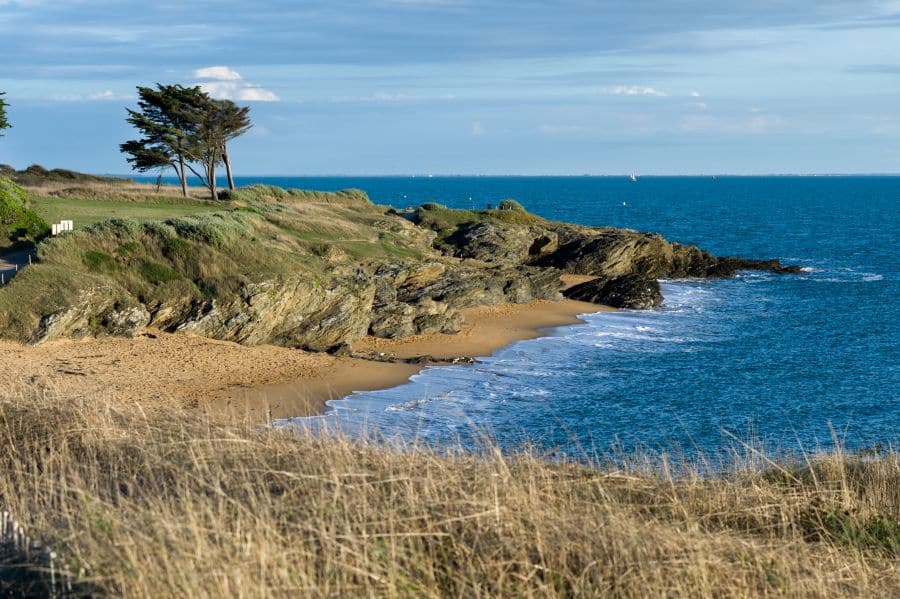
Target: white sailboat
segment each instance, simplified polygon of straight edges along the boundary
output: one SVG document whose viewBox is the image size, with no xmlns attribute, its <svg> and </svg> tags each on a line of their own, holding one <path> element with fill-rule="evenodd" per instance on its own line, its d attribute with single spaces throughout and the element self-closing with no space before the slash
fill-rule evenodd
<svg viewBox="0 0 900 599">
<path fill-rule="evenodd" d="M 637 177 L 635 173 L 633 171 L 628 178 L 633 182 L 635 182 L 637 181 Z"/>
</svg>

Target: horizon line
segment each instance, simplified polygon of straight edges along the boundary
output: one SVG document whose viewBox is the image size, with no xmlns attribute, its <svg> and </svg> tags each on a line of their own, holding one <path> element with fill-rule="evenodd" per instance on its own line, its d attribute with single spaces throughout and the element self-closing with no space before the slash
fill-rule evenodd
<svg viewBox="0 0 900 599">
<path fill-rule="evenodd" d="M 435 173 L 336 173 L 290 174 L 280 173 L 276 174 L 262 174 L 234 175 L 234 179 L 259 178 L 423 178 L 592 178 L 629 178 L 629 173 L 602 174 L 596 173 L 572 174 L 555 174 L 551 173 L 529 174 L 506 173 L 501 174 Z M 709 173 L 647 174 L 637 175 L 637 178 L 653 178 L 746 177 L 900 177 L 900 171 L 894 172 L 807 172 L 735 173 Z M 100 176 L 155 179 L 154 175 L 111 173 L 93 173 Z M 177 179 L 176 175 L 164 175 L 162 179 Z M 192 175 L 187 181 L 199 179 Z M 217 175 L 217 179 L 226 177 L 224 175 Z"/>
</svg>

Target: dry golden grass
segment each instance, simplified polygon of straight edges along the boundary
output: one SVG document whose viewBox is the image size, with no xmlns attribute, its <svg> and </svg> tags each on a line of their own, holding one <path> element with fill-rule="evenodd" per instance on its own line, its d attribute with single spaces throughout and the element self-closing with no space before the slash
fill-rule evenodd
<svg viewBox="0 0 900 599">
<path fill-rule="evenodd" d="M 53 546 L 85 585 L 79 588 L 116 596 L 166 597 L 277 596 L 605 596 L 623 597 L 900 596 L 900 459 L 893 453 L 867 458 L 832 455 L 806 465 L 737 470 L 719 477 L 667 476 L 661 471 L 637 473 L 550 462 L 528 455 L 439 456 L 425 450 L 393 451 L 338 439 L 306 436 L 205 420 L 192 411 L 145 416 L 138 406 L 114 405 L 99 398 L 64 398 L 27 389 L 0 401 L 0 503 L 24 524 L 29 534 Z"/>
</svg>

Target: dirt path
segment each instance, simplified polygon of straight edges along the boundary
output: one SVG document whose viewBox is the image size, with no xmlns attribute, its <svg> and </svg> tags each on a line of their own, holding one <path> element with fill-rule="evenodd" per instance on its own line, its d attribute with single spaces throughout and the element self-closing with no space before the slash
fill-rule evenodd
<svg viewBox="0 0 900 599">
<path fill-rule="evenodd" d="M 29 256 L 34 257 L 35 253 L 35 248 L 33 244 L 15 246 L 15 247 L 9 250 L 0 250 L 0 274 L 4 283 L 8 282 L 17 274 L 18 270 L 29 264 Z"/>
</svg>

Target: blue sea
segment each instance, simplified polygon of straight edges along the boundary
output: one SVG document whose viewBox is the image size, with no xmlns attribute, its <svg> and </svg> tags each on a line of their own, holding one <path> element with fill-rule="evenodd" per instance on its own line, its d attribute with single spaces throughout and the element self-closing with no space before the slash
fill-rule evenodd
<svg viewBox="0 0 900 599">
<path fill-rule="evenodd" d="M 402 386 L 331 401 L 327 415 L 305 422 L 338 427 L 347 432 L 414 439 L 431 444 L 474 444 L 486 437 L 506 448 L 530 447 L 588 456 L 650 452 L 709 455 L 745 442 L 777 452 L 828 450 L 837 443 L 851 450 L 900 446 L 900 372 L 898 366 L 900 303 L 900 178 L 896 177 L 644 177 L 633 183 L 624 177 L 474 177 L 250 178 L 237 181 L 327 190 L 355 187 L 366 190 L 374 202 L 402 207 L 433 201 L 457 208 L 479 208 L 513 197 L 539 216 L 589 225 L 624 227 L 661 233 L 668 239 L 699 246 L 718 255 L 781 259 L 785 264 L 802 264 L 806 272 L 798 276 L 750 272 L 728 280 L 663 280 L 665 302 L 660 310 L 585 314 L 586 324 L 550 329 L 546 337 L 515 343 L 472 365 L 428 368 Z"/>
</svg>

